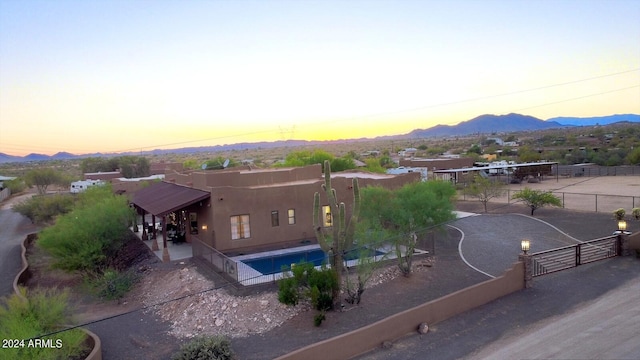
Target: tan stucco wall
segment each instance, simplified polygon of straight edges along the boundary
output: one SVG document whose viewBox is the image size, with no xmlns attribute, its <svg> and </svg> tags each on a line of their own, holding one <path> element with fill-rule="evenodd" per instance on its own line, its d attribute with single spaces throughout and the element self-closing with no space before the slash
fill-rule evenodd
<svg viewBox="0 0 640 360">
<path fill-rule="evenodd" d="M 313 197 L 315 192 L 320 192 L 322 205 L 329 204 L 321 187 L 323 180 L 317 175 L 316 180 L 297 183 L 287 183 L 276 185 L 257 187 L 216 187 L 211 189 L 211 212 L 210 216 L 214 231 L 198 236 L 202 241 L 223 252 L 234 251 L 244 251 L 248 252 L 254 249 L 269 247 L 285 246 L 316 241 L 312 225 Z M 391 188 L 397 188 L 408 182 L 419 181 L 420 176 L 417 172 L 378 180 L 364 178 L 359 180 L 360 186 L 379 185 Z M 353 203 L 352 178 L 337 177 L 332 180 L 332 187 L 336 190 L 339 200 L 345 203 L 349 215 Z M 249 215 L 251 234 L 250 238 L 231 240 L 231 233 L 230 216 Z M 271 219 L 271 211 L 278 211 L 279 217 L 279 226 L 272 226 Z M 288 209 L 295 209 L 295 224 L 288 225 Z"/>
<path fill-rule="evenodd" d="M 430 171 L 434 170 L 434 168 L 437 170 L 470 167 L 474 165 L 474 159 L 470 158 L 452 158 L 450 159 L 402 159 L 399 161 L 400 166 L 413 167 L 421 167 L 426 168 Z"/>
<path fill-rule="evenodd" d="M 210 202 L 202 206 L 195 204 L 186 210 L 198 213 L 198 239 L 222 252 L 249 252 L 272 248 L 288 247 L 316 241 L 312 225 L 313 197 L 315 192 L 320 192 L 323 205 L 328 204 L 321 187 L 323 180 L 320 164 L 296 168 L 268 169 L 252 170 L 248 167 L 211 171 L 198 171 L 187 174 L 172 173 L 166 175 L 166 181 L 210 192 Z M 341 173 L 332 177 L 332 185 L 336 190 L 340 201 L 345 202 L 350 213 L 353 200 L 352 185 L 352 177 L 358 177 L 361 188 L 371 185 L 378 185 L 393 189 L 400 187 L 406 183 L 420 181 L 420 173 L 396 175 L 379 175 L 356 171 L 352 173 Z M 231 240 L 230 216 L 249 215 L 251 233 L 249 238 Z M 278 211 L 280 225 L 272 226 L 271 211 Z M 295 224 L 288 224 L 288 209 L 295 209 Z M 207 229 L 202 229 L 202 225 L 207 225 Z"/>
<path fill-rule="evenodd" d="M 329 359 L 348 359 L 377 348 L 385 341 L 392 341 L 413 332 L 417 331 L 419 325 L 424 322 L 430 325 L 443 321 L 451 317 L 477 307 L 524 288 L 524 266 L 523 262 L 518 262 L 501 276 L 461 290 L 441 298 L 434 300 L 379 321 L 375 323 L 345 334 L 313 344 L 277 358 L 278 360 Z"/>
</svg>

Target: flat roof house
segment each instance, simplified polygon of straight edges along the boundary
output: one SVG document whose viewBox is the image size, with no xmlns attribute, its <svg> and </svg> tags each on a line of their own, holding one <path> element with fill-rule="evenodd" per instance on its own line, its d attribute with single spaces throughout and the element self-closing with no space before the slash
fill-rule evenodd
<svg viewBox="0 0 640 360">
<path fill-rule="evenodd" d="M 164 181 L 141 189 L 133 195 L 132 202 L 141 214 L 146 213 L 161 218 L 164 225 L 177 221 L 185 232 L 185 242 L 201 242 L 227 255 L 255 252 L 317 242 L 312 226 L 313 198 L 314 192 L 320 192 L 323 205 L 329 205 L 321 188 L 323 180 L 320 164 L 303 167 L 259 169 L 244 167 L 213 171 L 192 172 L 187 174 L 167 173 Z M 332 173 L 332 185 L 336 191 L 339 201 L 345 202 L 349 212 L 353 203 L 352 178 L 357 177 L 361 188 L 371 185 L 378 185 L 390 188 L 397 188 L 409 182 L 420 181 L 420 173 L 392 175 L 353 171 Z"/>
</svg>

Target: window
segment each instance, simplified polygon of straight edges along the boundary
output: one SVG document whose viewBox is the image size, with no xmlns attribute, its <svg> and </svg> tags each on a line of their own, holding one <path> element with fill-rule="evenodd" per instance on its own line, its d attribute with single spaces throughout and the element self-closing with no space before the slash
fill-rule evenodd
<svg viewBox="0 0 640 360">
<path fill-rule="evenodd" d="M 271 211 L 271 221 L 272 227 L 276 227 L 279 226 L 279 214 L 277 210 L 273 211 Z"/>
<path fill-rule="evenodd" d="M 296 223 L 295 214 L 295 209 L 289 209 L 288 212 L 288 223 L 289 225 L 293 225 Z"/>
<path fill-rule="evenodd" d="M 250 238 L 250 230 L 249 215 L 240 215 L 236 216 L 230 216 L 231 226 L 231 236 L 232 240 Z"/>
<path fill-rule="evenodd" d="M 192 211 L 189 215 L 190 223 L 190 233 L 193 234 L 198 234 L 198 230 L 197 213 L 193 212 Z"/>
<path fill-rule="evenodd" d="M 324 227 L 328 227 L 332 226 L 332 216 L 330 206 L 327 205 L 322 207 L 323 225 Z"/>
</svg>

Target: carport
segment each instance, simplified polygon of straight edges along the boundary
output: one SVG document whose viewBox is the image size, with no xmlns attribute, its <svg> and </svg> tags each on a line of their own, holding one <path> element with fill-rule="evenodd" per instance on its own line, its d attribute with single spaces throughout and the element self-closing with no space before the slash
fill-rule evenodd
<svg viewBox="0 0 640 360">
<path fill-rule="evenodd" d="M 133 196 L 131 203 L 135 208 L 138 215 L 142 216 L 142 240 L 153 239 L 152 250 L 159 250 L 157 239 L 157 229 L 156 222 L 158 217 L 160 220 L 162 235 L 163 246 L 162 261 L 170 261 L 170 256 L 167 247 L 167 241 L 168 237 L 167 230 L 168 218 L 171 214 L 182 213 L 189 207 L 198 203 L 208 202 L 211 194 L 208 192 L 166 182 L 158 182 L 137 191 Z M 189 242 L 191 231 L 187 231 L 186 217 L 178 215 L 177 220 L 183 228 L 185 237 L 183 240 Z M 151 225 L 146 225 L 146 214 L 151 214 Z"/>
</svg>

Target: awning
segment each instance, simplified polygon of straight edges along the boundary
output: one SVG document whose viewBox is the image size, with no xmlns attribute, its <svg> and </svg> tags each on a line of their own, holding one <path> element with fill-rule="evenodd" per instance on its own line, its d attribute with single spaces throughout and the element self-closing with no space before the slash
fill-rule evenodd
<svg viewBox="0 0 640 360">
<path fill-rule="evenodd" d="M 165 182 L 159 182 L 153 184 L 148 187 L 138 190 L 133 197 L 132 203 L 138 207 L 155 216 L 163 216 L 169 213 L 179 210 L 197 202 L 210 198 L 210 193 L 200 190 Z"/>
</svg>

